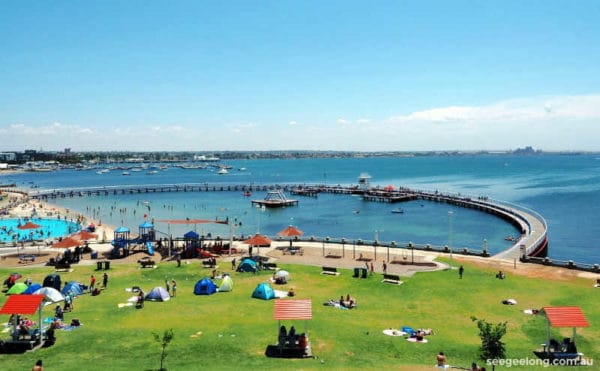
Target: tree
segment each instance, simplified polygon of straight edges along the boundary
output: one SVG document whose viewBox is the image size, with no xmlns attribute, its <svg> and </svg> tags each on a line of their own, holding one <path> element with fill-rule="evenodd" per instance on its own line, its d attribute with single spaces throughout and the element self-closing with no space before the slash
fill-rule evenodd
<svg viewBox="0 0 600 371">
<path fill-rule="evenodd" d="M 153 332 L 154 340 L 161 344 L 162 352 L 161 351 L 160 366 L 160 371 L 162 371 L 166 370 L 163 366 L 164 359 L 166 358 L 167 352 L 166 354 L 166 349 L 169 344 L 173 338 L 174 335 L 172 327 L 171 329 L 165 331 L 161 339 L 160 335 Z"/>
<path fill-rule="evenodd" d="M 507 333 L 507 322 L 492 324 L 482 319 L 478 319 L 472 316 L 471 319 L 476 322 L 479 329 L 479 333 L 482 343 L 480 350 L 481 351 L 480 358 L 485 361 L 489 360 L 505 358 L 505 344 L 500 340 Z"/>
</svg>

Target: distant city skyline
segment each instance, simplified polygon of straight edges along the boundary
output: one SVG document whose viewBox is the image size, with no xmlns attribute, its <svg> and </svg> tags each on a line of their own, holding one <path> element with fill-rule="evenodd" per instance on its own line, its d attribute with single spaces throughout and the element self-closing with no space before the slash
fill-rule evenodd
<svg viewBox="0 0 600 371">
<path fill-rule="evenodd" d="M 173 1 L 108 1 L 0 2 L 0 135 L 3 139 L 0 151 L 20 151 L 27 149 L 90 151 L 148 151 L 303 150 L 362 151 L 511 150 L 528 146 L 547 151 L 600 151 L 600 3 L 593 1 L 377 1 Z"/>
</svg>

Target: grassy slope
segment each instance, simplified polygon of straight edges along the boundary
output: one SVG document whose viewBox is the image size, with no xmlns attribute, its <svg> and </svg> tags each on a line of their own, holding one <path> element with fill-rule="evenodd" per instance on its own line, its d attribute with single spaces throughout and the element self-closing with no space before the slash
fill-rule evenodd
<svg viewBox="0 0 600 371">
<path fill-rule="evenodd" d="M 595 292 L 587 279 L 570 283 L 511 277 L 502 281 L 493 278 L 495 272 L 479 270 L 467 264 L 464 278 L 459 280 L 456 270 L 417 274 L 400 286 L 381 284 L 379 275 L 364 279 L 351 279 L 352 271 L 343 271 L 338 277 L 319 275 L 320 267 L 281 266 L 292 273 L 292 281 L 285 287 L 294 286 L 299 298 L 310 298 L 313 302 L 313 319 L 308 324 L 313 353 L 318 358 L 301 360 L 271 359 L 264 356 L 265 347 L 277 341 L 277 323 L 273 318 L 273 303 L 249 297 L 257 284 L 270 278 L 267 272 L 258 275 L 233 273 L 234 291 L 210 296 L 193 296 L 194 283 L 210 272 L 194 263 L 177 268 L 170 262 L 155 269 L 140 270 L 135 266 L 114 265 L 110 272 L 109 288 L 96 298 L 86 295 L 75 300 L 75 312 L 66 314 L 66 322 L 76 316 L 85 325 L 73 332 L 57 332 L 58 341 L 54 347 L 18 355 L 0 355 L 3 370 L 26 370 L 39 358 L 44 360 L 46 370 L 94 369 L 159 369 L 159 347 L 151 335 L 172 327 L 176 336 L 169 346 L 165 365 L 171 370 L 186 370 L 200 364 L 210 369 L 234 369 L 253 367 L 264 369 L 379 369 L 388 367 L 414 369 L 411 365 L 431 366 L 438 351 L 444 351 L 452 365 L 468 366 L 477 359 L 479 343 L 477 326 L 469 318 L 474 316 L 494 322 L 508 321 L 509 329 L 505 339 L 509 358 L 534 358 L 532 351 L 545 341 L 545 318 L 523 314 L 521 310 L 549 305 L 580 305 L 592 326 L 578 331 L 579 350 L 592 357 L 600 352 L 600 331 L 596 325 L 600 319 Z M 166 303 L 147 303 L 143 311 L 129 307 L 118 309 L 116 303 L 124 303 L 130 295 L 124 288 L 137 285 L 148 291 L 155 286 L 163 286 L 165 278 L 178 280 L 178 297 Z M 381 330 L 404 325 L 433 328 L 435 332 L 427 344 L 413 344 L 399 337 L 384 336 Z M 348 293 L 357 298 L 358 308 L 354 310 L 341 310 L 321 305 L 325 301 Z M 61 274 L 63 281 L 78 280 L 87 283 L 91 274 L 102 275 L 93 271 L 94 267 L 76 267 L 74 272 Z M 49 268 L 18 270 L 25 276 L 41 283 Z M 519 301 L 517 306 L 504 306 L 499 301 L 511 297 Z M 301 333 L 304 329 L 304 321 L 288 321 L 287 328 L 294 324 Z M 555 337 L 570 336 L 570 328 L 554 333 Z M 44 310 L 44 316 L 52 316 L 52 306 Z M 0 277 L 6 277 L 11 270 L 1 269 Z M 200 331 L 200 337 L 190 337 Z"/>
</svg>

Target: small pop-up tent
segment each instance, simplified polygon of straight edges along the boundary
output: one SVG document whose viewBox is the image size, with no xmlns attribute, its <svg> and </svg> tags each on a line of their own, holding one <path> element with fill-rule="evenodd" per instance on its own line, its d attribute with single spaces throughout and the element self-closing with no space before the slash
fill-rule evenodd
<svg viewBox="0 0 600 371">
<path fill-rule="evenodd" d="M 275 293 L 272 287 L 267 283 L 260 283 L 255 289 L 252 294 L 252 297 L 255 298 L 266 300 L 270 300 L 275 298 Z"/>
<path fill-rule="evenodd" d="M 145 300 L 148 301 L 168 301 L 170 298 L 170 296 L 166 289 L 162 287 L 155 287 L 146 295 Z"/>
<path fill-rule="evenodd" d="M 37 283 L 33 283 L 22 293 L 25 294 L 32 294 L 39 289 L 42 288 L 42 285 Z"/>
<path fill-rule="evenodd" d="M 74 281 L 69 281 L 65 286 L 61 292 L 64 295 L 68 295 L 66 294 L 70 291 L 74 294 L 72 295 L 78 296 L 83 295 L 83 291 L 81 287 L 78 282 Z"/>
<path fill-rule="evenodd" d="M 238 266 L 236 271 L 239 272 L 254 272 L 258 271 L 258 267 L 257 263 L 253 260 L 249 258 L 246 258 L 242 260 L 242 261 Z"/>
<path fill-rule="evenodd" d="M 208 278 L 205 277 L 198 281 L 195 286 L 194 290 L 194 294 L 197 295 L 210 295 L 215 293 L 217 289 L 217 287 L 213 281 Z"/>
<path fill-rule="evenodd" d="M 65 300 L 64 296 L 59 291 L 54 289 L 55 288 L 47 287 L 43 287 L 34 292 L 35 295 L 44 295 L 44 299 L 45 305 L 58 302 Z"/>
<path fill-rule="evenodd" d="M 218 292 L 228 292 L 232 291 L 233 287 L 233 281 L 231 277 L 227 274 L 225 274 L 219 286 Z"/>
<path fill-rule="evenodd" d="M 26 291 L 28 287 L 25 283 L 19 282 L 17 283 L 15 283 L 6 293 L 6 295 L 14 295 L 21 294 Z"/>
<path fill-rule="evenodd" d="M 46 287 L 52 287 L 57 290 L 61 291 L 61 280 L 60 275 L 56 274 L 51 274 L 46 276 L 43 282 L 43 286 Z"/>
</svg>

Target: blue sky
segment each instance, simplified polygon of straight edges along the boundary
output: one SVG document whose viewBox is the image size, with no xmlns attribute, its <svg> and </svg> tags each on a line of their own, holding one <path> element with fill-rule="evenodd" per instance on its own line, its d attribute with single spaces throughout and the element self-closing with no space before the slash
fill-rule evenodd
<svg viewBox="0 0 600 371">
<path fill-rule="evenodd" d="M 0 1 L 0 134 L 4 139 L 1 150 L 45 149 L 102 150 L 260 150 L 281 149 L 376 150 L 451 150 L 512 149 L 528 145 L 547 150 L 600 150 L 600 1 L 587 1 L 125 1 Z"/>
</svg>

